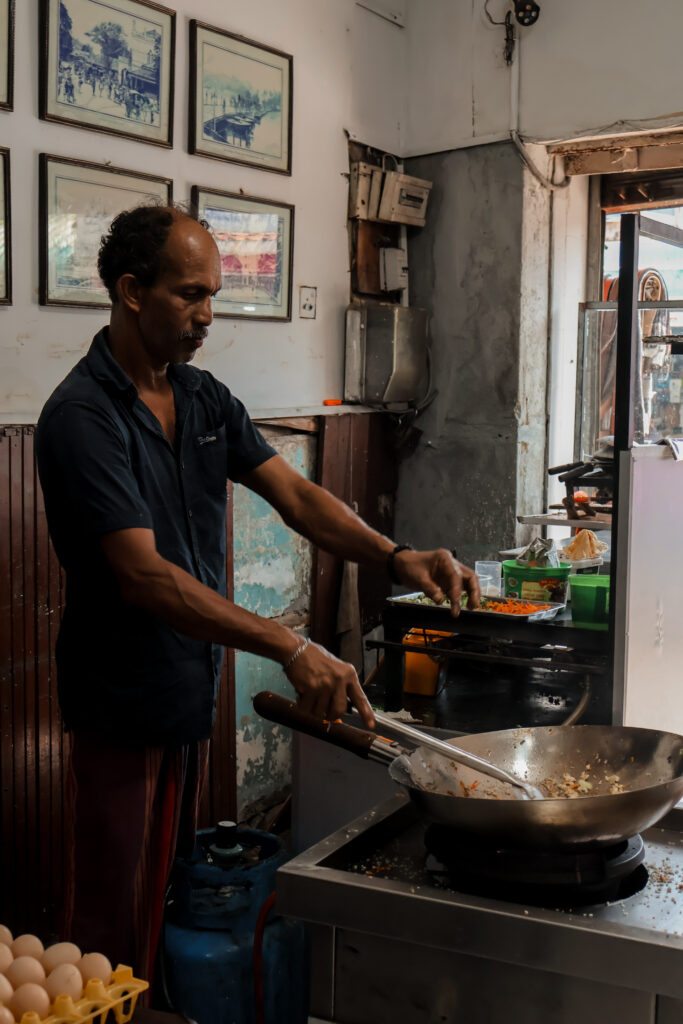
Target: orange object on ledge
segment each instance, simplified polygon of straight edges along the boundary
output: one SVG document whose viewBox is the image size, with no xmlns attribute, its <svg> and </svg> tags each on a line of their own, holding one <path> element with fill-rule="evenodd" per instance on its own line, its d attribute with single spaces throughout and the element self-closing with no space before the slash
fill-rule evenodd
<svg viewBox="0 0 683 1024">
<path fill-rule="evenodd" d="M 403 692 L 427 696 L 434 696 L 437 688 L 439 664 L 427 654 L 422 654 L 408 650 L 404 655 L 405 667 Z M 447 632 L 415 628 L 403 637 L 403 644 L 420 645 L 425 645 L 429 638 L 448 638 L 451 634 Z"/>
</svg>

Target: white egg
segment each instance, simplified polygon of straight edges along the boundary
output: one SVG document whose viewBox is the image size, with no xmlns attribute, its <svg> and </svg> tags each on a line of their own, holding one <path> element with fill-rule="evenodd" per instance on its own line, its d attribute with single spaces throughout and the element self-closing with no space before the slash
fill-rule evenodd
<svg viewBox="0 0 683 1024">
<path fill-rule="evenodd" d="M 13 940 L 13 935 L 9 928 L 4 925 L 0 924 L 0 942 L 4 943 L 10 946 Z"/>
<path fill-rule="evenodd" d="M 7 1004 L 12 996 L 14 989 L 9 980 L 4 975 L 0 975 L 0 1003 Z"/>
<path fill-rule="evenodd" d="M 9 1003 L 9 1008 L 19 1022 L 23 1014 L 29 1012 L 36 1012 L 41 1019 L 47 1016 L 49 1011 L 50 1001 L 47 993 L 41 985 L 33 983 L 27 983 L 16 989 Z"/>
<path fill-rule="evenodd" d="M 77 965 L 82 976 L 84 985 L 91 979 L 96 978 L 103 982 L 105 986 L 109 984 L 111 978 L 112 970 L 111 963 L 103 954 L 97 953 L 90 953 L 84 955 L 81 960 Z"/>
<path fill-rule="evenodd" d="M 82 953 L 78 946 L 70 942 L 61 942 L 48 947 L 42 955 L 41 962 L 48 976 L 57 966 L 64 963 L 73 964 L 77 964 L 82 957 Z"/>
<path fill-rule="evenodd" d="M 40 960 L 44 952 L 44 948 L 40 939 L 36 936 L 29 933 L 21 935 L 14 939 L 11 945 L 12 952 L 15 958 L 21 956 L 31 956 Z"/>
<path fill-rule="evenodd" d="M 69 963 L 61 963 L 51 972 L 46 981 L 45 987 L 52 1003 L 59 996 L 64 995 L 69 996 L 75 1001 L 81 998 L 83 987 L 83 980 L 77 967 Z"/>
<path fill-rule="evenodd" d="M 4 943 L 0 942 L 0 973 L 4 973 L 12 962 L 14 958 L 9 946 Z"/>
<path fill-rule="evenodd" d="M 5 1006 L 0 1006 L 0 1024 L 15 1024 L 14 1017 L 13 1013 Z"/>
<path fill-rule="evenodd" d="M 44 982 L 46 976 L 45 971 L 39 960 L 30 956 L 17 956 L 6 971 L 5 975 L 15 990 L 22 985 L 26 983 L 33 982 L 40 984 Z"/>
</svg>

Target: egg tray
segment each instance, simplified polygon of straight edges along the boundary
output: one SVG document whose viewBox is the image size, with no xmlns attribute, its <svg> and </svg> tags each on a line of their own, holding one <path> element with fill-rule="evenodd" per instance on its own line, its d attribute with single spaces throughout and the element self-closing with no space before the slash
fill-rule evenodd
<svg viewBox="0 0 683 1024">
<path fill-rule="evenodd" d="M 87 982 L 82 998 L 75 1002 L 68 996 L 60 996 L 55 1000 L 47 1017 L 41 1018 L 34 1012 L 24 1013 L 19 1024 L 85 1024 L 89 1022 L 96 1024 L 125 1024 L 132 1018 L 139 994 L 149 988 L 149 983 L 134 977 L 132 968 L 120 964 L 113 972 L 110 984 L 106 985 L 94 978 Z"/>
</svg>

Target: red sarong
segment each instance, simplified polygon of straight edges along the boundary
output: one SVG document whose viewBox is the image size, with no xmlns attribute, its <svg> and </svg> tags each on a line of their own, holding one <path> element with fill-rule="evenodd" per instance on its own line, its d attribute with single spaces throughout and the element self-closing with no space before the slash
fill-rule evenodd
<svg viewBox="0 0 683 1024">
<path fill-rule="evenodd" d="M 67 887 L 65 893 L 65 936 L 79 945 L 83 953 L 95 951 L 104 953 L 115 967 L 119 962 L 132 967 L 136 977 L 152 981 L 154 962 L 159 941 L 166 888 L 174 856 L 191 856 L 194 844 L 200 793 L 208 762 L 209 740 L 178 747 L 132 749 L 119 746 L 100 736 L 78 733 L 72 734 L 72 751 L 66 790 Z"/>
</svg>

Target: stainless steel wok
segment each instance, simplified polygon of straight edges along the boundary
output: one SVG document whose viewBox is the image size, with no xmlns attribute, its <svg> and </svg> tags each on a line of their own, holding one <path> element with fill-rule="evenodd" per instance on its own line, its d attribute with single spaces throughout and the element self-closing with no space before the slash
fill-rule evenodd
<svg viewBox="0 0 683 1024">
<path fill-rule="evenodd" d="M 390 777 L 404 787 L 424 818 L 519 847 L 548 848 L 602 846 L 634 835 L 658 822 L 683 795 L 683 736 L 649 729 L 591 725 L 525 728 L 470 735 L 453 741 L 461 748 L 486 759 L 544 790 L 545 779 L 559 783 L 567 773 L 578 779 L 585 771 L 593 787 L 589 794 L 572 799 L 560 797 L 523 801 L 511 787 L 480 776 L 476 788 L 471 785 L 478 778 L 471 770 L 454 765 L 451 777 L 446 760 L 421 748 L 410 754 L 394 742 L 345 724 L 326 723 L 300 711 L 293 702 L 268 692 L 254 698 L 255 709 L 264 717 L 342 747 L 361 756 L 389 763 Z M 623 788 L 622 792 L 610 792 L 610 788 Z"/>
</svg>

